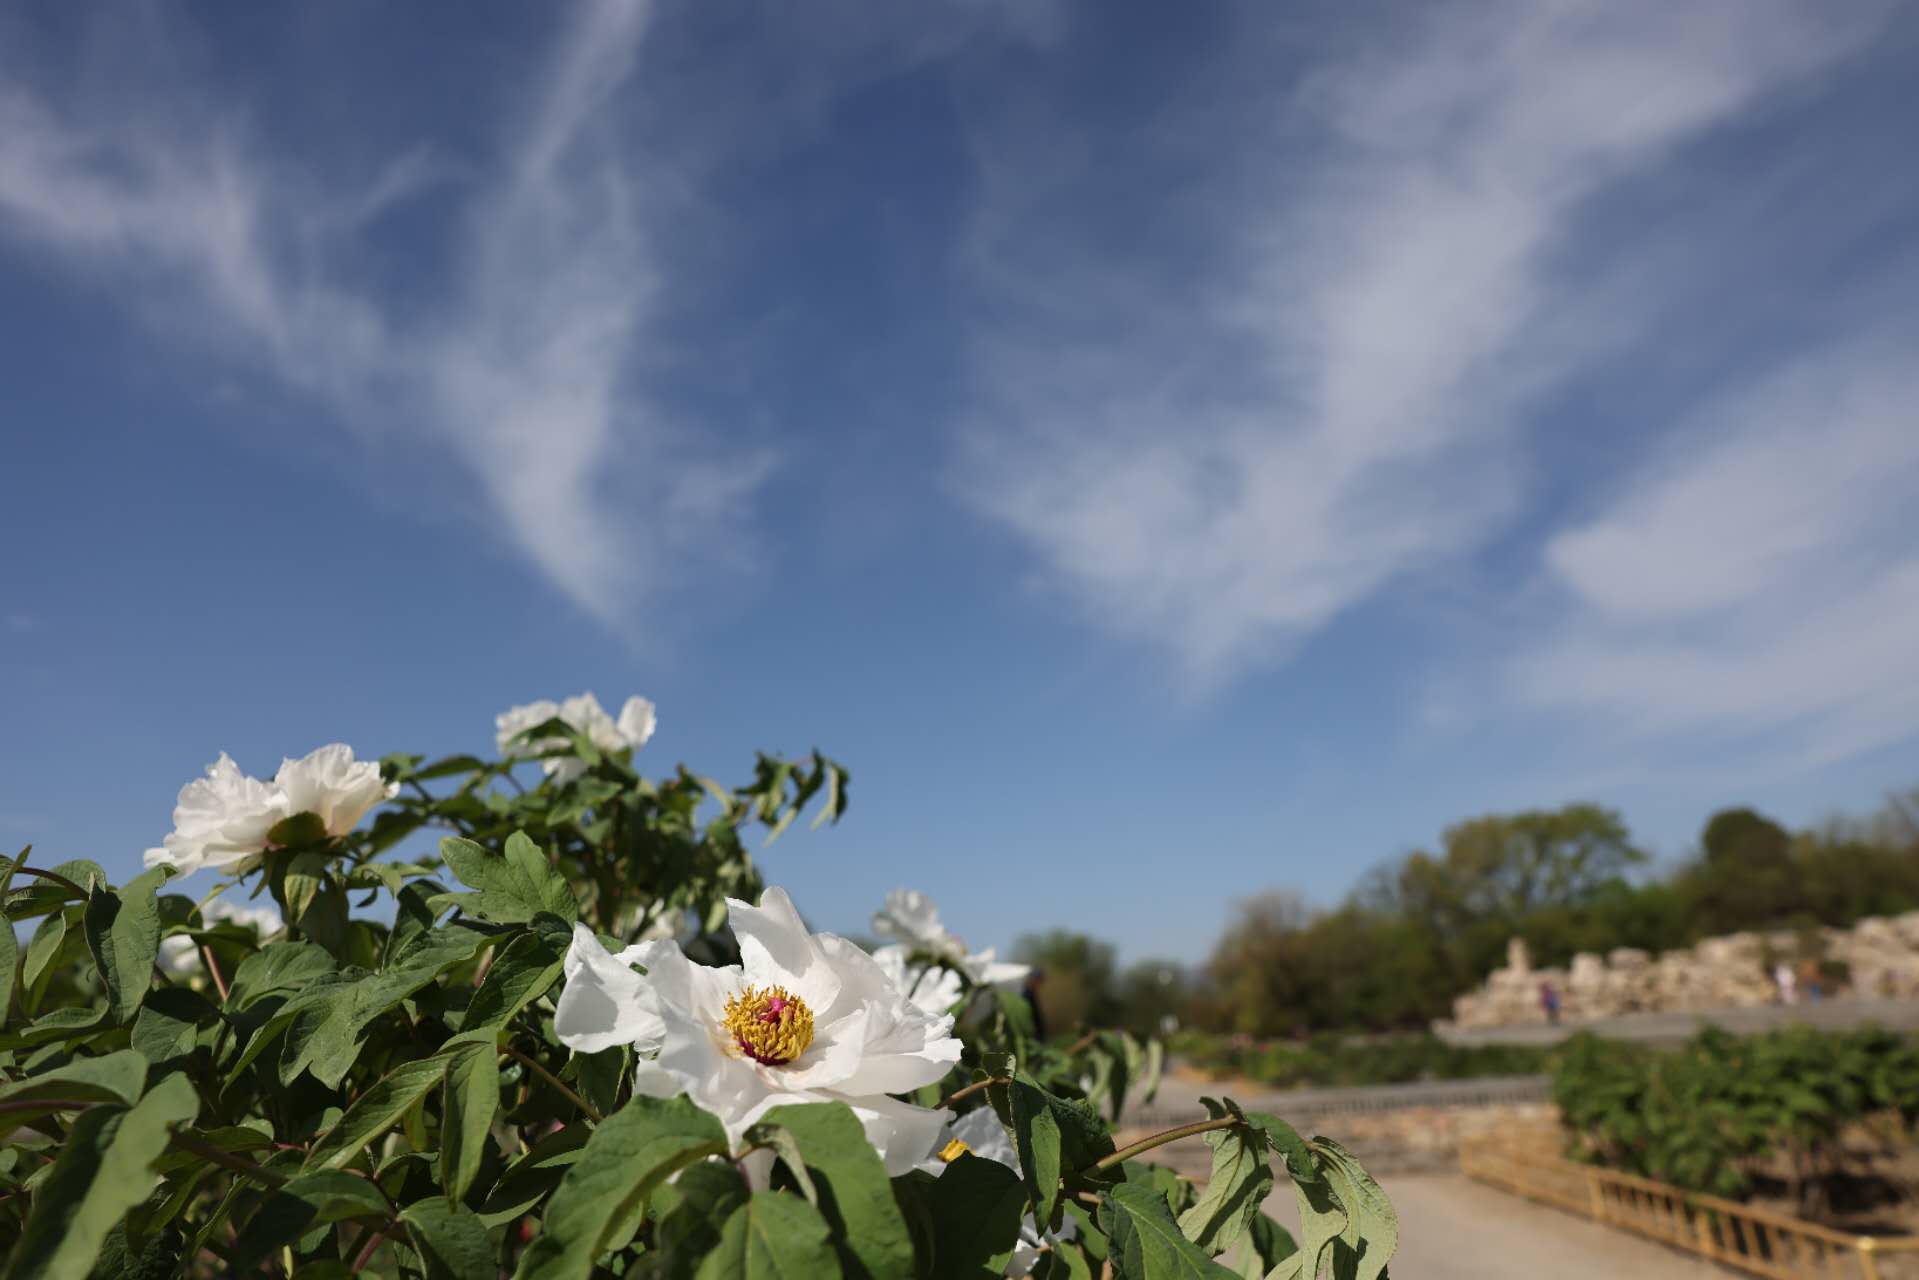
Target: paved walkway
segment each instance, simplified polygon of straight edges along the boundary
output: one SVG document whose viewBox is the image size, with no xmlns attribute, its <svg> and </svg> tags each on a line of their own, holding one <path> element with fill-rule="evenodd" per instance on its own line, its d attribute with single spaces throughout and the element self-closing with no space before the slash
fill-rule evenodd
<svg viewBox="0 0 1919 1280">
<path fill-rule="evenodd" d="M 1389 1269 L 1396 1280 L 1727 1280 L 1727 1272 L 1642 1239 L 1545 1207 L 1454 1174 L 1389 1177 L 1381 1182 L 1400 1220 L 1400 1245 Z M 1283 1186 L 1267 1204 L 1267 1212 L 1293 1230 L 1297 1226 L 1297 1214 L 1291 1189 Z"/>
</svg>

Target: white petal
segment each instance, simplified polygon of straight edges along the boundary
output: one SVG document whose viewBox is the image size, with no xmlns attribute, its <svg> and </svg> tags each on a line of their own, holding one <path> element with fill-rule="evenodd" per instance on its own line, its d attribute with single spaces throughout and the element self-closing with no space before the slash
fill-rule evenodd
<svg viewBox="0 0 1919 1280">
<path fill-rule="evenodd" d="M 567 980 L 556 1007 L 555 1031 L 560 1041 L 577 1052 L 593 1053 L 615 1045 L 635 1044 L 642 1053 L 653 1051 L 665 1035 L 665 1025 L 647 992 L 647 982 L 615 956 L 607 952 L 587 926 L 575 924 L 573 942 L 563 964 Z"/>
<path fill-rule="evenodd" d="M 635 696 L 629 698 L 623 706 L 615 726 L 627 745 L 637 750 L 648 742 L 655 732 L 657 722 L 654 704 L 645 698 Z"/>
<path fill-rule="evenodd" d="M 966 959 L 965 968 L 975 983 L 990 986 L 1022 982 L 1031 971 L 1029 965 L 995 961 L 995 949 L 989 948 Z"/>
<path fill-rule="evenodd" d="M 840 992 L 841 977 L 818 943 L 808 931 L 784 890 L 776 887 L 766 889 L 757 908 L 734 898 L 728 900 L 730 922 L 740 947 L 746 980 L 757 986 L 777 985 L 784 986 L 807 1003 L 818 1019 L 829 1014 Z"/>
<path fill-rule="evenodd" d="M 300 760 L 284 759 L 274 781 L 285 795 L 287 813 L 311 812 L 319 817 L 328 835 L 336 837 L 350 833 L 373 807 L 397 794 L 397 785 L 383 782 L 377 762 L 356 762 L 352 750 L 346 744 L 336 743 L 320 747 Z"/>
<path fill-rule="evenodd" d="M 855 1077 L 864 1065 L 867 1039 L 867 1011 L 863 1008 L 854 1015 L 817 1028 L 813 1042 L 801 1056 L 790 1064 L 773 1068 L 784 1087 L 794 1089 L 834 1088 Z M 859 1092 L 888 1092 L 861 1086 Z"/>
<path fill-rule="evenodd" d="M 951 1125 L 951 1135 L 966 1144 L 972 1153 L 982 1158 L 992 1160 L 1017 1171 L 1018 1165 L 1014 1144 L 1010 1135 L 991 1106 L 982 1106 L 962 1116 Z"/>
<path fill-rule="evenodd" d="M 932 1019 L 907 1002 L 895 1000 L 886 1004 L 870 1003 L 865 1007 L 865 1046 L 854 1073 L 836 1088 L 862 1094 L 903 1093 L 940 1081 L 960 1058 L 962 1043 L 950 1035 L 951 1018 Z"/>
<path fill-rule="evenodd" d="M 861 1122 L 868 1139 L 880 1153 L 889 1176 L 902 1176 L 930 1154 L 941 1131 L 952 1113 L 946 1111 L 925 1109 L 882 1096 L 844 1098 Z"/>
</svg>

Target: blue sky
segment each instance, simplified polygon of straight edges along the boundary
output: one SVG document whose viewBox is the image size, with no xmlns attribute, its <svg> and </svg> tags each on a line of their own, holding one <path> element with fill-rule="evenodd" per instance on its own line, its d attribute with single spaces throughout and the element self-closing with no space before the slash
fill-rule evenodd
<svg viewBox="0 0 1919 1280">
<path fill-rule="evenodd" d="M 1803 823 L 1919 782 L 1919 307 L 1919 170 L 1911 162 L 1919 14 L 1891 2 L 1490 0 L 1468 4 L 600 3 L 251 7 L 13 5 L 0 14 L 0 341 L 6 354 L 0 579 L 1 839 L 129 872 L 167 829 L 174 792 L 222 749 L 255 774 L 331 739 L 368 754 L 484 748 L 496 710 L 539 697 L 649 695 L 662 709 L 648 760 L 744 779 L 753 749 L 827 749 L 854 770 L 853 811 L 836 831 L 787 837 L 763 861 L 821 926 L 857 931 L 885 888 L 923 887 L 977 944 L 1060 923 L 1114 938 L 1128 955 L 1202 956 L 1235 896 L 1285 886 L 1330 904 L 1365 870 L 1477 812 L 1593 799 L 1617 806 L 1661 855 L 1679 856 L 1712 808 L 1745 801 Z"/>
</svg>

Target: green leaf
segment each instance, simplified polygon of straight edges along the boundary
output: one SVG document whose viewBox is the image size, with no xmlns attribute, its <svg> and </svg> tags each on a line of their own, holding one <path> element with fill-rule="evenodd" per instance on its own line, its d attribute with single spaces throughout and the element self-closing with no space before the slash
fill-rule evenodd
<svg viewBox="0 0 1919 1280">
<path fill-rule="evenodd" d="M 764 1113 L 763 1124 L 784 1129 L 793 1135 L 811 1182 L 818 1192 L 818 1206 L 845 1250 L 848 1276 L 869 1276 L 876 1280 L 913 1273 L 913 1245 L 882 1161 L 850 1108 L 841 1101 L 777 1106 Z"/>
<path fill-rule="evenodd" d="M 497 955 L 468 1006 L 462 1030 L 470 1030 L 482 1027 L 503 1025 L 524 1007 L 543 994 L 559 979 L 563 965 L 563 955 L 537 934 L 528 932 L 513 938 Z"/>
<path fill-rule="evenodd" d="M 151 1064 L 160 1065 L 190 1052 L 194 1046 L 198 1027 L 217 1018 L 217 1011 L 202 997 L 186 987 L 158 988 L 149 993 L 135 1018 L 131 1034 L 131 1043 Z"/>
<path fill-rule="evenodd" d="M 485 1226 L 477 1215 L 470 1210 L 436 1197 L 422 1200 L 408 1206 L 401 1215 L 413 1244 L 426 1264 L 428 1280 L 498 1280 L 500 1265 Z"/>
<path fill-rule="evenodd" d="M 1263 1134 L 1270 1149 L 1282 1156 L 1289 1174 L 1295 1180 L 1317 1180 L 1321 1176 L 1307 1144 L 1290 1123 L 1264 1112 L 1241 1112 L 1232 1099 L 1226 1098 L 1223 1103 L 1225 1108 L 1243 1116 L 1249 1125 Z M 1209 1107 L 1213 1106 L 1211 1099 L 1202 1099 Z"/>
<path fill-rule="evenodd" d="M 21 968 L 22 1004 L 30 1012 L 37 1009 L 40 996 L 46 986 L 41 980 L 43 975 L 50 976 L 49 966 L 59 953 L 68 933 L 68 922 L 64 911 L 55 911 L 44 918 L 36 929 L 27 946 Z"/>
<path fill-rule="evenodd" d="M 115 1022 L 128 1022 L 148 990 L 159 943 L 160 922 L 155 893 L 171 872 L 167 867 L 156 867 L 131 880 L 118 894 L 98 885 L 91 891 L 84 918 L 87 940 L 107 992 L 109 1009 Z"/>
<path fill-rule="evenodd" d="M 238 966 L 229 988 L 228 1006 L 235 1009 L 244 1009 L 270 993 L 282 991 L 297 991 L 313 978 L 337 971 L 337 962 L 325 949 L 309 942 L 284 940 L 271 943 L 247 956 Z"/>
<path fill-rule="evenodd" d="M 18 966 L 18 944 L 11 920 L 0 910 L 0 1026 L 10 1017 L 13 990 Z M 19 866 L 23 864 L 31 849 L 30 845 L 21 849 L 0 874 L 0 903 L 4 901 L 13 877 Z"/>
<path fill-rule="evenodd" d="M 1277 1269 L 1279 1265 L 1298 1251 L 1298 1247 L 1289 1231 L 1262 1212 L 1254 1217 L 1246 1234 L 1241 1238 L 1231 1266 L 1245 1280 L 1263 1280 Z"/>
<path fill-rule="evenodd" d="M 445 1065 L 441 1137 L 441 1174 L 448 1203 L 456 1203 L 464 1198 L 479 1171 L 486 1149 L 487 1136 L 499 1107 L 500 1097 L 498 1061 L 491 1045 L 474 1044 L 469 1051 L 450 1058 Z"/>
<path fill-rule="evenodd" d="M 1311 1178 L 1293 1178 L 1301 1225 L 1301 1248 L 1286 1259 L 1268 1280 L 1315 1280 L 1321 1270 L 1325 1257 L 1347 1225 L 1347 1214 L 1330 1185 L 1315 1169 Z"/>
<path fill-rule="evenodd" d="M 576 1161 L 592 1131 L 583 1120 L 565 1127 L 537 1141 L 531 1150 L 507 1168 L 488 1193 L 480 1209 L 483 1221 L 490 1226 L 516 1221 L 541 1200 L 558 1184 L 567 1169 Z"/>
<path fill-rule="evenodd" d="M 741 1175 L 729 1162 L 709 1160 L 687 1167 L 673 1182 L 657 1186 L 649 1202 L 648 1219 L 654 1223 L 653 1248 L 668 1264 L 657 1274 L 688 1276 L 700 1260 L 717 1248 L 725 1221 L 749 1198 L 749 1189 Z"/>
<path fill-rule="evenodd" d="M 683 1097 L 667 1100 L 641 1096 L 599 1125 L 554 1192 L 545 1209 L 542 1234 L 522 1253 L 515 1275 L 546 1280 L 585 1279 L 603 1254 L 625 1246 L 637 1229 L 650 1191 L 678 1170 L 704 1158 L 727 1154 L 727 1137 L 718 1120 Z"/>
<path fill-rule="evenodd" d="M 53 1070 L 0 1086 L 0 1102 L 19 1104 L 42 1101 L 92 1104 L 113 1103 L 132 1105 L 140 1098 L 149 1064 L 140 1052 L 128 1049 L 92 1058 L 79 1059 Z M 24 1123 L 31 1117 L 71 1108 L 50 1105 L 43 1109 L 22 1107 L 7 1114 L 6 1124 Z"/>
<path fill-rule="evenodd" d="M 1045 1091 L 1030 1077 L 1020 1073 L 1009 1086 L 996 1086 L 992 1093 L 1012 1133 L 1036 1219 L 1050 1223 L 1060 1191 L 1062 1177 L 1079 1173 L 1115 1150 L 1110 1132 L 1095 1110 L 1080 1101 L 1060 1098 Z"/>
<path fill-rule="evenodd" d="M 1181 1229 L 1201 1249 L 1213 1255 L 1230 1249 L 1243 1234 L 1274 1187 L 1274 1176 L 1266 1158 L 1265 1144 L 1257 1131 L 1238 1126 L 1205 1134 L 1205 1140 L 1213 1152 L 1211 1173 L 1198 1200 L 1178 1219 Z M 1203 1099 L 1211 1116 L 1227 1115 L 1226 1109 L 1212 1099 Z"/>
<path fill-rule="evenodd" d="M 397 1122 L 410 1106 L 434 1087 L 443 1083 L 449 1054 L 445 1053 L 399 1065 L 378 1081 L 355 1101 L 336 1125 L 315 1143 L 302 1166 L 303 1170 L 343 1167 L 360 1154 L 372 1141 Z M 470 1052 L 470 1046 L 460 1045 L 452 1053 Z"/>
<path fill-rule="evenodd" d="M 234 1244 L 229 1269 L 235 1276 L 260 1272 L 262 1263 L 275 1251 L 301 1238 L 318 1226 L 358 1218 L 386 1222 L 392 1213 L 388 1202 L 372 1182 L 339 1170 L 317 1170 L 297 1175 L 271 1193 L 252 1211 Z"/>
<path fill-rule="evenodd" d="M 504 855 L 496 855 L 473 841 L 451 836 L 441 840 L 441 854 L 458 879 L 478 892 L 449 896 L 470 913 L 497 923 L 526 923 L 538 911 L 552 912 L 571 923 L 578 920 L 578 905 L 569 885 L 541 851 L 523 832 L 515 832 L 506 842 Z"/>
<path fill-rule="evenodd" d="M 1102 1193 L 1098 1220 L 1110 1239 L 1111 1259 L 1118 1280 L 1237 1280 L 1229 1270 L 1209 1258 L 1182 1233 L 1163 1196 L 1149 1187 L 1134 1183 L 1122 1183 Z"/>
<path fill-rule="evenodd" d="M 757 1192 L 726 1220 L 718 1248 L 703 1260 L 695 1280 L 827 1280 L 840 1274 L 827 1223 L 805 1199 L 789 1194 Z"/>
<path fill-rule="evenodd" d="M 1337 1280 L 1379 1280 L 1397 1247 L 1398 1229 L 1396 1213 L 1376 1181 L 1338 1143 L 1319 1135 L 1313 1140 L 1328 1178 L 1348 1214 L 1347 1224 L 1334 1247 L 1334 1274 Z"/>
<path fill-rule="evenodd" d="M 148 1198 L 158 1181 L 151 1165 L 166 1148 L 170 1129 L 194 1120 L 200 1104 L 187 1077 L 172 1074 L 130 1109 L 110 1105 L 91 1108 L 77 1116 L 52 1168 L 33 1196 L 32 1212 L 8 1262 L 3 1280 L 86 1280 L 107 1234 L 129 1210 Z"/>
<path fill-rule="evenodd" d="M 319 815 L 311 812 L 301 812 L 282 819 L 269 830 L 267 838 L 270 845 L 283 849 L 296 849 L 323 843 L 329 838 L 324 822 Z"/>
<path fill-rule="evenodd" d="M 1021 1219 L 1027 1208 L 1027 1196 L 1019 1174 L 996 1161 L 966 1153 L 947 1165 L 926 1191 L 933 1224 L 935 1269 L 941 1275 L 972 1276 L 994 1261 L 997 1272 L 1018 1240 Z"/>
</svg>

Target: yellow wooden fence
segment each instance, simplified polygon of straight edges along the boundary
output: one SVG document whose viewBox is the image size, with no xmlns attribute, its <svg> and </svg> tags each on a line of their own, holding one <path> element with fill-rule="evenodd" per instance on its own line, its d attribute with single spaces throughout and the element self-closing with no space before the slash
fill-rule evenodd
<svg viewBox="0 0 1919 1280">
<path fill-rule="evenodd" d="M 1909 1273 L 1905 1266 L 1919 1266 L 1919 1257 L 1881 1260 L 1887 1255 L 1919 1255 L 1919 1237 L 1872 1237 L 1855 1235 L 1717 1197 L 1687 1192 L 1653 1180 L 1566 1160 L 1556 1155 L 1556 1133 L 1487 1135 L 1461 1140 L 1461 1171 L 1476 1179 L 1609 1225 L 1632 1231 L 1736 1269 L 1775 1280 L 1891 1280 Z"/>
</svg>

